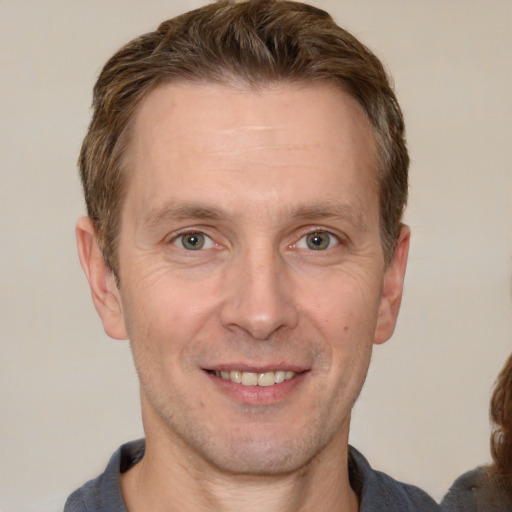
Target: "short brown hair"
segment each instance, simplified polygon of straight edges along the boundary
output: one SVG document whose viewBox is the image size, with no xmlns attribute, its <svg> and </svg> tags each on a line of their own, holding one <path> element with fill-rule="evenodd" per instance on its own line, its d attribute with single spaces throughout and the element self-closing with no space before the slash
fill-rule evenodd
<svg viewBox="0 0 512 512">
<path fill-rule="evenodd" d="M 510 355 L 499 375 L 496 381 L 495 387 L 491 401 L 490 410 L 490 415 L 495 427 L 491 436 L 491 452 L 494 463 L 490 471 L 497 476 L 506 477 L 508 480 L 509 491 L 512 497 L 512 355 Z"/>
<path fill-rule="evenodd" d="M 82 146 L 79 163 L 88 214 L 95 226 L 105 259 L 115 274 L 117 265 L 117 243 L 121 207 L 127 182 L 123 167 L 123 155 L 129 139 L 131 121 L 138 106 L 158 84 L 168 81 L 207 81 L 224 83 L 241 82 L 251 88 L 275 82 L 304 83 L 327 81 L 336 84 L 355 98 L 363 108 L 373 127 L 378 149 L 378 166 L 381 236 L 386 262 L 391 259 L 401 226 L 401 220 L 407 197 L 408 154 L 405 143 L 403 116 L 386 73 L 377 57 L 353 36 L 337 25 L 325 11 L 302 3 L 282 0 L 221 0 L 164 22 L 154 31 L 135 39 L 119 50 L 105 65 L 94 88 L 92 120 Z"/>
</svg>

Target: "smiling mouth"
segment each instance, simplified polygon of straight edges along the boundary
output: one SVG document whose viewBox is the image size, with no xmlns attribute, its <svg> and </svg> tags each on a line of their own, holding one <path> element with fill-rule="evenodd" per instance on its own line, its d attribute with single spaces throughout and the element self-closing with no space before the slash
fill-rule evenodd
<svg viewBox="0 0 512 512">
<path fill-rule="evenodd" d="M 284 382 L 293 378 L 296 374 L 296 372 L 290 371 L 270 371 L 262 373 L 249 372 L 236 370 L 228 371 L 218 371 L 210 370 L 207 372 L 228 381 L 229 381 L 246 386 L 256 386 L 267 387 Z"/>
</svg>

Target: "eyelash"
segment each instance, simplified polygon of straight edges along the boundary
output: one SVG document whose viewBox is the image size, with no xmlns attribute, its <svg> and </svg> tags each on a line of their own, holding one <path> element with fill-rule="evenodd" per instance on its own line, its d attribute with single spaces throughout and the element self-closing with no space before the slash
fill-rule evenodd
<svg viewBox="0 0 512 512">
<path fill-rule="evenodd" d="M 203 232 L 199 230 L 194 230 L 180 233 L 171 239 L 170 243 L 175 246 L 188 251 L 199 251 L 203 249 L 210 249 L 215 247 L 216 245 L 212 238 Z M 184 241 L 186 237 L 192 237 L 194 236 L 198 237 L 199 239 L 203 238 L 203 240 L 199 240 L 198 244 L 200 244 L 197 248 L 189 248 L 185 247 Z M 207 243 L 207 247 L 203 246 Z"/>
<path fill-rule="evenodd" d="M 342 243 L 340 237 L 326 230 L 321 229 L 317 229 L 309 232 L 303 235 L 293 246 L 302 249 L 316 251 L 323 251 L 334 248 Z M 329 240 L 326 247 L 322 247 L 320 243 L 315 247 L 308 246 L 308 237 L 316 237 L 314 236 L 321 238 L 327 236 Z M 303 241 L 303 246 L 300 245 Z"/>
<path fill-rule="evenodd" d="M 297 242 L 289 246 L 303 250 L 318 251 L 323 251 L 331 249 L 343 243 L 342 239 L 338 236 L 324 229 L 316 229 L 302 235 Z M 192 252 L 215 248 L 217 245 L 210 236 L 200 230 L 189 230 L 175 235 L 170 241 L 171 244 L 181 249 Z M 186 247 L 184 241 L 186 237 L 192 237 L 197 236 L 200 240 L 195 243 L 200 244 L 196 247 Z M 326 246 L 322 247 L 322 237 L 328 237 L 328 241 Z M 311 241 L 316 247 L 311 246 L 308 242 L 308 237 L 312 237 Z M 313 237 L 318 237 L 319 243 L 315 242 Z"/>
</svg>

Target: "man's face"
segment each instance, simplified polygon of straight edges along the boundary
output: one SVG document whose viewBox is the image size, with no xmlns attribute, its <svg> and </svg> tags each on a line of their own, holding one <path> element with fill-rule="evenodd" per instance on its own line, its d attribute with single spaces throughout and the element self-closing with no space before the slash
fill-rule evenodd
<svg viewBox="0 0 512 512">
<path fill-rule="evenodd" d="M 374 137 L 362 111 L 353 98 L 326 84 L 295 86 L 283 84 L 256 91 L 217 84 L 164 84 L 150 94 L 137 113 L 127 156 L 128 188 L 122 211 L 119 251 L 120 286 L 118 311 L 102 312 L 107 332 L 114 337 L 129 336 L 140 380 L 144 422 L 148 443 L 169 441 L 192 458 L 235 473 L 277 473 L 297 469 L 328 447 L 346 445 L 350 412 L 366 376 L 373 342 L 383 342 L 391 335 L 398 308 L 389 304 L 400 296 L 405 260 L 385 268 L 380 236 Z"/>
</svg>

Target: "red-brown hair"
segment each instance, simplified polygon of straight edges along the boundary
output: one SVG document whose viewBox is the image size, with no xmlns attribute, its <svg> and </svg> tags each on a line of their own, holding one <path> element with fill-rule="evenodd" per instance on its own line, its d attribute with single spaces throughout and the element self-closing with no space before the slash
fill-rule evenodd
<svg viewBox="0 0 512 512">
<path fill-rule="evenodd" d="M 491 438 L 491 452 L 494 463 L 490 470 L 493 474 L 502 476 L 508 478 L 512 490 L 512 355 L 510 355 L 499 375 L 496 382 L 490 405 L 490 414 L 491 418 L 494 423 L 494 428 Z"/>
</svg>

